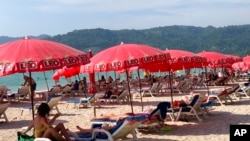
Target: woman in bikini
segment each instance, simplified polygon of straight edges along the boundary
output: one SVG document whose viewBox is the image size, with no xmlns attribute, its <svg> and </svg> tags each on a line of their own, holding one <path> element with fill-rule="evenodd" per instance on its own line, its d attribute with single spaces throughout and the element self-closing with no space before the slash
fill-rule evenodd
<svg viewBox="0 0 250 141">
<path fill-rule="evenodd" d="M 48 116 L 50 111 L 50 107 L 45 103 L 43 103 L 38 107 L 37 111 L 37 115 L 32 122 L 28 128 L 23 132 L 21 133 L 25 134 L 34 127 L 34 136 L 37 137 L 41 137 L 63 141 L 71 141 L 71 140 L 68 135 L 67 131 L 62 123 L 57 124 L 54 128 L 52 125 L 56 119 L 60 116 L 60 114 L 56 114 L 51 120 L 48 120 L 47 116 Z"/>
</svg>

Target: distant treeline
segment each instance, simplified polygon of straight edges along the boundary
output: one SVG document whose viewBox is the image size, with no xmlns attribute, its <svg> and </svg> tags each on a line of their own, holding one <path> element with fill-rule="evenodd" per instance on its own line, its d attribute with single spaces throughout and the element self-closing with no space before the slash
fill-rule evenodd
<svg viewBox="0 0 250 141">
<path fill-rule="evenodd" d="M 158 27 L 149 29 L 137 30 L 111 30 L 98 28 L 96 29 L 89 29 L 75 30 L 66 34 L 59 35 L 53 36 L 48 36 L 44 35 L 40 37 L 50 40 L 60 42 L 71 46 L 76 48 L 80 50 L 86 51 L 91 48 L 95 54 L 96 53 L 106 48 L 122 43 L 131 43 L 144 44 L 159 48 L 160 49 L 165 50 L 166 48 L 171 49 L 178 49 L 190 51 L 196 53 L 203 51 L 217 51 L 223 53 L 229 54 L 233 54 L 241 56 L 250 55 L 250 25 L 240 25 L 238 26 L 230 26 L 222 27 L 218 28 L 210 26 L 203 28 L 204 27 L 184 26 L 172 26 Z M 1 36 L 0 39 L 1 42 Z"/>
</svg>

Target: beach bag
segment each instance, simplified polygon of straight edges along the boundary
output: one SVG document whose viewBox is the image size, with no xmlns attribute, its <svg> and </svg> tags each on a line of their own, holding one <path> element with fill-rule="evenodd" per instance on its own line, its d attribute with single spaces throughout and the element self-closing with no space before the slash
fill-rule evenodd
<svg viewBox="0 0 250 141">
<path fill-rule="evenodd" d="M 18 141 L 34 141 L 35 137 L 33 136 L 34 135 L 30 136 L 26 134 L 21 134 L 21 132 L 17 132 Z"/>
</svg>

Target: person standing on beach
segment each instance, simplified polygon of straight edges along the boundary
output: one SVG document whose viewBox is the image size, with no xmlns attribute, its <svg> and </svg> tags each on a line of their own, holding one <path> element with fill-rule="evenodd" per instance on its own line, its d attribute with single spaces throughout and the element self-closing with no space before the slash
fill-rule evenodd
<svg viewBox="0 0 250 141">
<path fill-rule="evenodd" d="M 31 86 L 31 94 L 33 92 L 34 95 L 36 88 L 36 81 L 31 77 L 27 77 L 29 76 L 24 75 L 24 81 L 23 86 L 27 86 L 25 85 L 30 86 Z"/>
</svg>

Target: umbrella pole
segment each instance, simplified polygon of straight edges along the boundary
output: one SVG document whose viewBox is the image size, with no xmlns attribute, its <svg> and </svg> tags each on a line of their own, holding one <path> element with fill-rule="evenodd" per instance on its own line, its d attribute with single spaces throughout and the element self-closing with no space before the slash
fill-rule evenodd
<svg viewBox="0 0 250 141">
<path fill-rule="evenodd" d="M 172 103 L 172 108 L 173 110 L 172 110 L 172 113 L 174 115 L 174 109 L 173 108 L 174 108 L 174 102 L 173 103 L 172 72 L 171 72 L 171 67 L 169 63 L 169 85 L 170 85 L 171 103 Z M 175 118 L 174 116 L 172 117 Z M 175 119 L 174 120 L 175 120 Z"/>
<path fill-rule="evenodd" d="M 30 87 L 30 96 L 31 102 L 32 116 L 33 121 L 34 119 L 34 91 L 32 91 L 31 86 L 32 85 L 28 86 Z M 32 76 L 31 78 L 31 72 L 29 72 L 29 78 L 30 76 L 29 83 L 29 84 L 32 84 L 32 79 L 31 81 Z"/>
<path fill-rule="evenodd" d="M 116 78 L 117 80 L 116 76 L 116 72 L 114 71 L 115 82 L 116 88 L 118 88 L 117 85 L 117 81 Z"/>
<path fill-rule="evenodd" d="M 143 101 L 141 91 L 141 81 L 140 76 L 139 69 L 137 70 L 139 82 L 139 89 L 140 97 L 142 109 L 143 112 L 144 108 Z"/>
<path fill-rule="evenodd" d="M 210 94 L 209 89 L 209 85 L 208 82 L 209 84 L 208 80 L 207 71 L 207 67 L 205 67 L 205 71 L 207 82 L 206 80 L 207 89 L 208 97 Z"/>
<path fill-rule="evenodd" d="M 133 115 L 134 113 L 133 109 L 132 96 L 130 90 L 129 79 L 128 75 L 128 71 L 126 67 L 126 76 L 128 87 L 129 96 L 130 102 L 132 113 Z"/>
<path fill-rule="evenodd" d="M 49 90 L 49 88 L 46 75 L 45 72 L 43 72 L 46 84 L 47 88 L 48 92 Z"/>
</svg>

